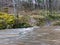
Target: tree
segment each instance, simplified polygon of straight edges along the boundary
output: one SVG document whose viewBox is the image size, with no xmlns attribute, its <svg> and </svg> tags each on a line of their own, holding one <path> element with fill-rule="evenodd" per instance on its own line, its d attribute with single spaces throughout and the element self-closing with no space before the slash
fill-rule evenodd
<svg viewBox="0 0 60 45">
<path fill-rule="evenodd" d="M 52 15 L 52 0 L 49 0 L 49 10 L 50 14 L 48 15 Z"/>
<path fill-rule="evenodd" d="M 45 0 L 36 0 L 40 3 L 41 3 Z"/>
<path fill-rule="evenodd" d="M 18 6 L 19 0 L 12 0 L 14 9 L 15 16 L 18 18 Z"/>
</svg>

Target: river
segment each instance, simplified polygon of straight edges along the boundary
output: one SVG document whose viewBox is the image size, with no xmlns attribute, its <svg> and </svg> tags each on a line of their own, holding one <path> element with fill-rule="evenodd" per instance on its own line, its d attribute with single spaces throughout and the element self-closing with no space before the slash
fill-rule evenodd
<svg viewBox="0 0 60 45">
<path fill-rule="evenodd" d="M 60 26 L 53 26 L 55 27 L 51 26 L 47 26 L 49 27 L 46 26 L 44 27 L 34 27 L 28 28 L 14 29 L 10 29 L 0 30 L 0 45 L 60 45 Z"/>
</svg>

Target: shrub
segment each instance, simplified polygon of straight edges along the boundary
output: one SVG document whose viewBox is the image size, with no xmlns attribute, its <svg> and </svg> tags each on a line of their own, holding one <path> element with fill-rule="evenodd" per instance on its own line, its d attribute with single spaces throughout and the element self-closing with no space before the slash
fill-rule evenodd
<svg viewBox="0 0 60 45">
<path fill-rule="evenodd" d="M 38 26 L 42 26 L 46 23 L 45 22 L 46 17 L 42 16 L 35 16 L 37 17 L 33 17 L 36 21 L 36 25 Z"/>
<path fill-rule="evenodd" d="M 60 20 L 60 15 L 54 14 L 50 15 L 48 15 L 45 17 L 49 19 L 47 20 L 52 20 L 52 21 L 56 20 Z"/>
<path fill-rule="evenodd" d="M 12 28 L 12 26 L 15 22 L 15 16 L 5 13 L 0 12 L 0 18 L 4 19 L 6 24 L 7 24 L 7 28 Z"/>
<path fill-rule="evenodd" d="M 0 18 L 0 31 L 2 29 L 6 29 L 7 28 L 7 24 L 6 24 L 5 20 L 4 20 Z"/>
<path fill-rule="evenodd" d="M 31 25 L 29 23 L 29 16 L 20 16 L 19 18 L 15 19 L 15 23 L 13 24 L 13 28 L 24 28 L 31 27 Z"/>
<path fill-rule="evenodd" d="M 60 21 L 56 21 L 58 22 L 55 22 L 51 25 L 56 26 L 60 26 Z"/>
<path fill-rule="evenodd" d="M 19 16 L 19 18 L 16 18 L 15 16 L 5 13 L 0 12 L 0 29 L 9 28 L 26 28 L 31 26 L 29 23 L 29 21 L 30 17 L 28 16 Z"/>
</svg>

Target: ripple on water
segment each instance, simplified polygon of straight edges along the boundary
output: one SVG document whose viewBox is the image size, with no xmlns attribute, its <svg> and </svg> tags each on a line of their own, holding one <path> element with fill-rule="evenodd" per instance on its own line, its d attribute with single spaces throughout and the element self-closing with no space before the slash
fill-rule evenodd
<svg viewBox="0 0 60 45">
<path fill-rule="evenodd" d="M 56 33 L 56 32 L 54 32 L 53 30 L 46 30 L 46 28 L 43 29 L 41 30 L 36 28 L 36 29 L 35 28 L 28 28 L 26 29 L 25 27 L 24 29 L 12 29 L 10 32 L 5 34 L 6 35 L 6 34 L 10 34 L 11 33 L 11 35 L 13 34 L 17 34 L 18 36 L 10 36 L 10 37 L 8 37 L 6 36 L 5 38 L 0 38 L 0 44 L 7 44 L 7 45 L 10 44 L 10 45 L 20 45 L 20 42 L 22 45 L 60 45 L 60 40 L 59 40 L 60 38 L 59 39 L 57 38 L 60 35 L 60 33 Z M 6 30 L 7 33 L 9 30 L 8 31 Z M 13 30 L 13 31 L 12 30 Z M 45 30 L 46 30 L 46 31 Z M 3 31 L 2 31 L 3 32 Z M 55 33 L 56 33 L 56 34 Z M 59 34 L 59 35 L 58 34 Z M 58 40 L 57 40 L 58 39 Z"/>
</svg>

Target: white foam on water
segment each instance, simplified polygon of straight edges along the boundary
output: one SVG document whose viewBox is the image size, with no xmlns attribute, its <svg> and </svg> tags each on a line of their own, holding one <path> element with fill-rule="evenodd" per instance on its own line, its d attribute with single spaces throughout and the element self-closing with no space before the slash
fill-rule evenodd
<svg viewBox="0 0 60 45">
<path fill-rule="evenodd" d="M 22 37 L 26 36 L 29 32 L 32 32 L 35 28 L 39 28 L 35 26 L 33 27 L 27 28 L 15 29 L 8 29 L 5 31 L 1 31 L 0 34 L 0 38 L 12 37 L 18 36 Z"/>
<path fill-rule="evenodd" d="M 55 29 L 53 30 L 60 31 L 60 29 Z"/>
</svg>

